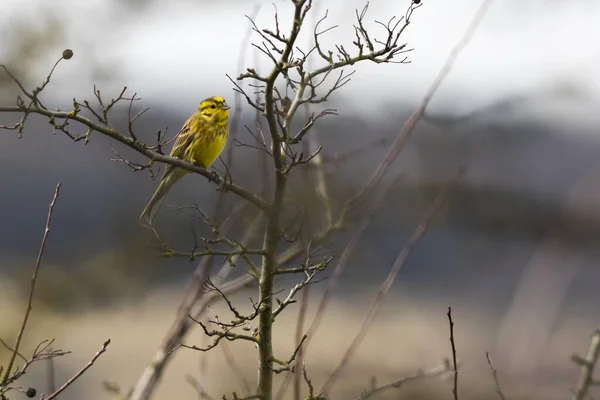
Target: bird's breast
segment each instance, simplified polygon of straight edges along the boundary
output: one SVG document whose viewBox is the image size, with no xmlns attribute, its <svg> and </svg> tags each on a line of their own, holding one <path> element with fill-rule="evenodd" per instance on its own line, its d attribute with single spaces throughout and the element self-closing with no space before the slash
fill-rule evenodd
<svg viewBox="0 0 600 400">
<path fill-rule="evenodd" d="M 208 169 L 220 155 L 222 152 L 227 142 L 228 135 L 227 128 L 223 132 L 219 132 L 214 136 L 205 141 L 196 147 L 194 156 L 196 163 Z"/>
</svg>

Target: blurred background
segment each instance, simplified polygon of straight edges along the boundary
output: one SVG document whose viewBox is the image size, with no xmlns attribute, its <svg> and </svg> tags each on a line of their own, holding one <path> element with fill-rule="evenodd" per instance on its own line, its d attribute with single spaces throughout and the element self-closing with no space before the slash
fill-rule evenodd
<svg viewBox="0 0 600 400">
<path fill-rule="evenodd" d="M 453 306 L 459 356 L 465 364 L 461 380 L 466 398 L 492 398 L 495 394 L 483 352 L 489 350 L 511 398 L 565 398 L 575 383 L 579 369 L 568 360 L 572 352 L 586 352 L 590 332 L 597 327 L 600 276 L 598 247 L 600 190 L 600 49 L 600 3 L 590 0 L 496 0 L 430 105 L 400 157 L 387 174 L 390 180 L 402 170 L 406 177 L 391 189 L 359 244 L 335 294 L 326 321 L 309 349 L 307 365 L 318 383 L 325 378 L 352 337 L 393 262 L 434 197 L 478 144 L 483 148 L 403 268 L 384 307 L 334 395 L 357 395 L 374 373 L 380 382 L 437 364 L 450 353 L 445 310 Z M 93 369 L 64 394 L 63 399 L 106 399 L 102 381 L 117 382 L 125 391 L 136 382 L 168 328 L 196 262 L 158 256 L 137 218 L 158 183 L 146 172 L 133 173 L 125 164 L 110 161 L 118 153 L 135 158 L 129 151 L 95 133 L 87 146 L 56 133 L 43 117 L 31 116 L 21 139 L 12 131 L 0 131 L 0 294 L 1 338 L 13 341 L 26 303 L 27 290 L 56 182 L 63 183 L 37 289 L 31 323 L 24 346 L 31 350 L 40 340 L 56 337 L 56 346 L 74 352 L 55 361 L 57 383 L 66 380 L 110 337 L 114 343 Z M 275 9 L 283 31 L 289 28 L 290 1 L 109 0 L 84 2 L 3 0 L 0 18 L 0 60 L 29 88 L 40 84 L 65 48 L 73 49 L 75 57 L 60 64 L 42 97 L 49 108 L 71 109 L 72 98 L 93 100 L 94 84 L 107 100 L 116 97 L 124 86 L 143 99 L 133 105 L 137 111 L 150 108 L 136 123 L 137 136 L 152 144 L 159 128 L 174 134 L 203 97 L 219 94 L 235 105 L 238 139 L 246 144 L 254 141 L 243 125 L 255 126 L 253 109 L 235 96 L 226 74 L 235 77 L 249 65 L 264 73 L 271 65 L 248 42 L 249 14 L 260 27 L 272 27 Z M 369 177 L 398 131 L 418 104 L 456 42 L 462 37 L 480 2 L 424 0 L 404 35 L 410 64 L 357 64 L 352 81 L 334 94 L 327 105 L 340 113 L 320 120 L 315 129 L 326 161 L 327 181 L 334 204 L 340 204 Z M 199 377 L 212 397 L 240 387 L 218 349 L 207 355 L 181 350 L 159 387 L 156 398 L 194 398 L 194 389 L 185 383 L 186 373 Z M 340 25 L 323 39 L 327 48 L 340 43 L 351 49 L 355 9 L 365 6 L 362 0 L 314 0 L 312 25 L 328 11 L 327 25 Z M 234 143 L 233 180 L 258 191 L 268 178 L 257 162 L 257 150 Z M 166 201 L 177 206 L 189 203 L 188 193 L 205 211 L 212 213 L 217 192 L 203 177 L 187 176 Z M 157 226 L 172 245 L 185 251 L 193 245 L 188 215 L 164 208 Z M 367 25 L 376 35 L 384 33 L 374 21 L 404 15 L 408 1 L 371 1 Z M 399 398 L 450 398 L 450 384 L 437 380 L 388 393 Z M 276 351 L 292 352 L 297 307 L 290 307 L 278 328 Z M 237 343 L 232 346 L 248 380 L 254 385 L 255 348 Z M 0 73 L 0 102 L 4 106 L 14 105 L 18 89 L 5 73 Z M 43 390 L 47 365 L 34 366 L 24 382 Z M 338 256 L 349 239 L 346 232 L 327 243 L 333 255 Z M 115 126 L 126 129 L 127 111 L 125 104 L 111 115 Z M 314 188 L 295 178 L 290 195 L 312 193 Z M 303 48 L 311 47 L 311 25 L 297 43 Z M 17 115 L 2 114 L 0 124 L 17 123 Z M 242 305 L 256 290 L 248 289 L 237 298 Z M 311 288 L 312 304 L 326 283 Z M 202 343 L 202 335 L 195 331 L 186 342 Z M 209 368 L 200 376 L 201 357 Z M 226 209 L 234 207 L 234 199 L 228 195 Z M 9 353 L 1 348 L 0 357 L 5 361 Z M 295 281 L 279 282 L 284 289 Z"/>
</svg>

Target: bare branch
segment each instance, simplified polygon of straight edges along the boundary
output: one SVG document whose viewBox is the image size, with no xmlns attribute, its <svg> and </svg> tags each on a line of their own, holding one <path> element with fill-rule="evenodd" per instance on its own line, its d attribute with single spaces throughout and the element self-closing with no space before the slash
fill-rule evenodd
<svg viewBox="0 0 600 400">
<path fill-rule="evenodd" d="M 295 302 L 296 293 L 315 280 L 315 276 L 329 265 L 332 257 L 324 257 L 315 264 L 315 254 L 311 249 L 324 243 L 335 233 L 347 227 L 350 213 L 357 203 L 373 193 L 425 109 L 443 76 L 399 134 L 391 150 L 362 190 L 345 204 L 339 217 L 334 216 L 326 188 L 321 147 L 317 143 L 310 149 L 294 147 L 304 141 L 318 119 L 337 112 L 331 108 L 310 113 L 303 124 L 292 123 L 299 106 L 327 102 L 332 94 L 350 81 L 353 71 L 343 71 L 358 62 L 368 61 L 378 63 L 407 62 L 403 54 L 411 50 L 400 39 L 420 1 L 412 1 L 403 17 L 375 23 L 383 28 L 384 36 L 377 39 L 366 27 L 367 6 L 357 11 L 352 45 L 337 44 L 329 52 L 318 43 L 322 36 L 333 28 L 320 29 L 319 25 L 327 15 L 316 24 L 313 33 L 315 45 L 306 52 L 295 45 L 313 0 L 293 0 L 294 9 L 289 31 L 281 32 L 278 11 L 275 7 L 274 26 L 261 30 L 254 22 L 260 4 L 249 18 L 250 31 L 261 36 L 253 46 L 274 64 L 266 75 L 248 67 L 236 80 L 250 79 L 252 84 L 242 85 L 231 79 L 236 93 L 236 133 L 243 99 L 266 121 L 268 132 L 260 128 L 251 133 L 259 145 L 246 145 L 233 136 L 232 141 L 242 146 L 255 147 L 269 155 L 264 160 L 272 163 L 272 171 L 264 173 L 265 181 L 275 176 L 274 186 L 258 194 L 233 183 L 230 173 L 234 146 L 229 147 L 223 161 L 226 172 L 213 172 L 162 153 L 165 137 L 158 131 L 156 146 L 149 146 L 139 142 L 132 125 L 145 110 L 133 116 L 132 107 L 136 94 L 126 99 L 124 89 L 117 98 L 107 102 L 96 87 L 93 92 L 98 104 L 80 103 L 75 101 L 71 112 L 52 111 L 43 106 L 33 91 L 29 100 L 18 100 L 16 107 L 0 107 L 0 112 L 17 112 L 23 115 L 21 121 L 3 128 L 21 132 L 29 114 L 45 115 L 56 131 L 65 132 L 73 141 L 89 140 L 92 132 L 98 132 L 115 140 L 148 158 L 148 163 L 135 163 L 120 156 L 116 159 L 135 171 L 146 169 L 152 172 L 153 163 L 164 163 L 203 175 L 220 189 L 214 222 L 195 205 L 177 209 L 198 208 L 202 220 L 211 230 L 210 237 L 200 237 L 191 223 L 194 245 L 190 252 L 180 252 L 162 244 L 166 256 L 205 257 L 196 269 L 173 324 L 151 363 L 146 368 L 131 396 L 132 400 L 148 399 L 173 351 L 180 346 L 202 351 L 214 348 L 222 339 L 251 341 L 258 349 L 259 369 L 257 390 L 243 399 L 273 400 L 273 373 L 295 370 L 311 337 L 305 335 L 288 361 L 281 361 L 273 356 L 273 323 L 286 306 Z M 303 237 L 305 217 L 292 222 L 289 227 L 283 222 L 287 191 L 286 186 L 293 168 L 308 163 L 317 165 L 321 184 L 318 191 L 325 203 L 325 227 L 310 239 Z M 221 194 L 230 191 L 258 208 L 265 219 L 262 248 L 253 249 L 216 231 L 221 214 L 229 209 Z M 353 342 L 325 385 L 325 393 L 329 390 L 361 341 L 412 248 L 424 233 L 445 195 L 444 190 L 433 203 L 415 232 L 398 257 Z M 254 310 L 246 315 L 238 311 L 228 297 L 231 293 L 258 281 L 259 299 L 251 302 Z M 119 101 L 129 100 L 128 127 L 123 134 L 108 124 L 108 113 Z M 303 280 L 292 288 L 283 300 L 275 299 L 274 286 L 277 275 L 303 273 Z M 182 344 L 184 336 L 194 324 L 190 320 L 202 328 L 206 336 L 214 338 L 212 343 L 199 347 Z M 205 320 L 200 318 L 211 302 L 223 299 L 233 315 L 232 321 L 221 320 L 217 314 Z M 360 224 L 336 268 L 332 281 L 334 287 L 345 263 L 369 221 L 370 216 Z M 239 256 L 248 264 L 247 274 L 230 281 L 225 280 Z M 225 256 L 225 263 L 213 283 L 208 279 L 214 256 Z M 313 51 L 320 64 L 316 69 L 310 67 L 308 60 Z M 87 132 L 78 134 L 71 129 L 75 122 L 82 124 Z M 313 387 L 304 368 L 304 376 L 313 399 Z M 295 265 L 288 266 L 305 252 L 306 260 Z M 284 239 L 294 244 L 280 254 Z M 383 197 L 384 190 L 377 191 L 375 204 Z M 258 327 L 248 323 L 258 318 Z M 310 328 L 318 326 L 318 317 Z M 241 400 L 234 392 L 233 400 Z M 270 144 L 263 138 L 270 136 Z M 256 258 L 262 258 L 259 267 Z M 45 80 L 40 91 L 48 84 Z M 321 303 L 326 305 L 328 296 Z"/>
<path fill-rule="evenodd" d="M 22 353 L 18 353 L 19 358 L 25 363 L 19 368 L 17 367 L 8 378 L 6 382 L 0 385 L 0 394 L 13 390 L 19 390 L 19 388 L 9 386 L 25 375 L 29 367 L 35 362 L 47 360 L 52 360 L 53 358 L 63 356 L 71 352 L 58 350 L 53 350 L 49 347 L 54 343 L 54 339 L 50 340 L 44 340 L 37 345 L 30 357 L 25 357 Z M 6 347 L 10 352 L 14 352 L 14 349 L 7 345 L 4 341 L 0 340 L 0 343 Z M 3 372 L 2 367 L 0 367 L 0 373 Z M 30 389 L 35 392 L 35 389 L 31 388 Z"/>
<path fill-rule="evenodd" d="M 271 360 L 275 363 L 282 366 L 281 368 L 277 368 L 273 369 L 273 373 L 277 374 L 288 371 L 294 371 L 294 366 L 292 365 L 301 349 L 303 344 L 306 339 L 306 334 L 301 339 L 296 348 L 290 357 L 288 361 L 281 361 L 274 358 Z"/>
<path fill-rule="evenodd" d="M 154 161 L 172 165 L 197 173 L 205 177 L 210 181 L 218 185 L 221 189 L 230 191 L 253 204 L 263 211 L 267 211 L 270 207 L 269 203 L 258 195 L 246 189 L 227 181 L 222 177 L 204 168 L 185 161 L 179 158 L 169 157 L 152 150 L 147 146 L 131 138 L 125 136 L 113 128 L 97 124 L 89 119 L 72 112 L 52 111 L 35 106 L 29 108 L 16 106 L 18 107 L 0 107 L 0 112 L 23 112 L 39 114 L 50 118 L 69 119 L 79 122 L 91 129 L 112 138 Z"/>
<path fill-rule="evenodd" d="M 107 339 L 103 344 L 99 351 L 96 353 L 88 363 L 64 384 L 53 393 L 47 397 L 42 396 L 41 400 L 50 400 L 55 398 L 76 380 L 86 372 L 105 351 L 110 343 L 110 339 Z"/>
<path fill-rule="evenodd" d="M 310 342 L 319 326 L 324 315 L 331 296 L 335 288 L 351 254 L 352 254 L 363 232 L 373 219 L 376 211 L 385 195 L 393 185 L 389 185 L 379 192 L 377 197 L 374 202 L 368 215 L 363 218 L 353 233 L 348 243 L 344 249 L 334 268 L 333 274 L 329 279 L 327 286 L 318 305 L 316 314 L 306 334 L 307 338 L 302 350 L 306 351 Z M 281 399 L 287 388 L 292 377 L 287 375 L 279 390 L 277 399 Z"/>
<path fill-rule="evenodd" d="M 273 311 L 273 320 L 280 313 L 282 312 L 284 308 L 291 304 L 295 302 L 294 297 L 297 293 L 297 292 L 301 290 L 306 286 L 313 283 L 313 278 L 320 272 L 324 270 L 328 266 L 332 259 L 332 256 L 322 262 L 317 264 L 311 269 L 306 271 L 306 277 L 303 281 L 296 285 L 291 289 L 289 294 L 286 299 L 280 302 L 278 307 Z"/>
<path fill-rule="evenodd" d="M 451 348 L 452 352 L 453 370 L 453 386 L 452 391 L 454 400 L 458 400 L 458 369 L 456 351 L 454 335 L 454 323 L 452 317 L 451 307 L 449 307 L 447 314 L 449 324 L 450 338 Z"/>
<path fill-rule="evenodd" d="M 594 381 L 593 376 L 594 370 L 598 362 L 598 359 L 600 355 L 600 329 L 598 329 L 593 332 L 589 349 L 586 358 L 581 358 L 575 354 L 571 357 L 572 361 L 581 367 L 581 372 L 576 387 L 573 391 L 573 400 L 584 400 L 588 398 L 588 394 L 590 387 L 594 385 L 597 381 Z"/>
<path fill-rule="evenodd" d="M 477 11 L 465 33 L 461 39 L 452 50 L 440 71 L 426 93 L 421 103 L 404 125 L 389 150 L 382 162 L 373 174 L 368 182 L 359 193 L 347 202 L 347 207 L 357 203 L 379 183 L 388 168 L 402 150 L 407 140 L 425 111 L 434 95 L 452 68 L 458 56 L 469 43 L 481 21 L 494 0 L 485 0 Z M 412 8 L 408 11 L 411 13 L 414 8 Z"/>
<path fill-rule="evenodd" d="M 497 393 L 501 400 L 506 400 L 506 398 L 504 395 L 499 382 L 497 374 L 497 371 L 494 367 L 492 361 L 488 352 L 485 353 L 488 365 L 490 368 L 495 385 L 496 389 L 496 393 Z"/>
<path fill-rule="evenodd" d="M 159 346 L 138 380 L 129 400 L 138 400 L 147 399 L 154 390 L 171 358 L 172 350 L 181 343 L 185 336 L 194 325 L 193 320 L 188 317 L 189 313 L 193 315 L 195 319 L 200 319 L 209 304 L 220 296 L 216 293 L 204 293 L 202 283 L 209 275 L 213 257 L 209 256 L 203 258 L 195 270 L 188 286 L 185 291 L 183 298 L 173 322 Z M 230 266 L 230 262 L 236 260 L 234 255 L 233 260 L 229 260 L 224 263 L 219 274 L 214 278 L 214 282 L 223 283 L 220 288 L 224 294 L 229 295 L 255 282 L 254 276 L 244 275 L 238 279 L 228 282 L 224 282 L 233 269 Z M 219 231 L 224 235 L 232 229 L 238 226 L 239 217 L 247 208 L 248 203 L 242 202 L 238 207 L 234 208 L 220 226 Z M 246 243 L 253 239 L 262 220 L 262 213 L 254 217 L 240 242 Z"/>
<path fill-rule="evenodd" d="M 25 311 L 22 323 L 19 330 L 14 348 L 11 355 L 0 386 L 5 386 L 8 384 L 11 377 L 13 365 L 18 354 L 21 343 L 27 324 L 32 307 L 33 294 L 34 294 L 36 282 L 47 240 L 50 230 L 50 226 L 55 205 L 60 191 L 61 183 L 58 183 L 56 187 L 54 195 L 50 204 L 46 222 L 45 229 L 33 273 L 30 282 L 30 287 L 26 311 Z"/>
<path fill-rule="evenodd" d="M 136 141 L 138 140 L 134 133 L 133 128 L 133 124 L 137 118 L 138 118 L 150 109 L 146 108 L 136 114 L 136 115 L 132 116 L 132 110 L 133 102 L 137 100 L 141 100 L 141 98 L 136 98 L 137 93 L 134 93 L 132 97 L 130 98 L 128 110 L 128 130 L 131 137 L 133 139 Z"/>
<path fill-rule="evenodd" d="M 383 301 L 401 269 L 407 260 L 413 249 L 427 231 L 430 223 L 444 203 L 452 190 L 456 185 L 477 152 L 474 152 L 458 170 L 453 180 L 448 183 L 439 193 L 425 213 L 420 222 L 398 256 L 388 275 L 382 284 L 359 330 L 347 348 L 340 362 L 334 369 L 321 390 L 322 393 L 328 393 L 339 378 L 340 373 L 352 357 L 365 336 L 380 308 Z"/>
<path fill-rule="evenodd" d="M 226 339 L 230 341 L 239 340 L 245 340 L 255 343 L 259 342 L 255 336 L 245 335 L 231 332 L 231 330 L 240 325 L 226 326 L 226 324 L 222 324 L 218 321 L 214 321 L 215 324 L 226 328 L 220 331 L 216 330 L 209 330 L 207 326 L 201 321 L 190 315 L 188 317 L 201 327 L 207 336 L 215 338 L 213 342 L 207 346 L 202 348 L 192 345 L 179 344 L 169 352 L 174 351 L 180 347 L 184 347 L 186 348 L 204 352 L 216 347 L 222 339 Z"/>
<path fill-rule="evenodd" d="M 33 100 L 33 95 L 28 92 L 24 87 L 20 81 L 15 77 L 5 65 L 1 64 L 0 63 L 0 67 L 2 67 L 9 77 L 9 78 L 15 82 L 15 83 L 23 93 L 24 94 L 29 98 Z"/>
</svg>

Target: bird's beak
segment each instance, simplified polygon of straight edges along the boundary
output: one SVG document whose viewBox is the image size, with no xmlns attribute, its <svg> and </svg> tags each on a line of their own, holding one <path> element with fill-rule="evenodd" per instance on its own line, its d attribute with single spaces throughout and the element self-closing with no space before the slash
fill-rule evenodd
<svg viewBox="0 0 600 400">
<path fill-rule="evenodd" d="M 227 106 L 227 103 L 223 103 L 221 107 L 224 110 L 228 110 L 231 108 L 228 104 Z"/>
</svg>

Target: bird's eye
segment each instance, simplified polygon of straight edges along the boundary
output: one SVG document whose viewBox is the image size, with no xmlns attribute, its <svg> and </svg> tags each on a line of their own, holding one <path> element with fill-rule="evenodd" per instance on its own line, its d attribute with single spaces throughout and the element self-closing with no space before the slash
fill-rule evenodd
<svg viewBox="0 0 600 400">
<path fill-rule="evenodd" d="M 210 108 L 213 109 L 217 108 L 216 107 L 216 105 L 215 104 L 211 104 Z"/>
</svg>

